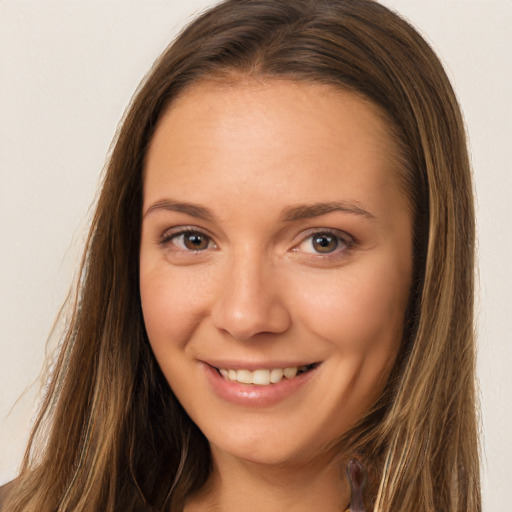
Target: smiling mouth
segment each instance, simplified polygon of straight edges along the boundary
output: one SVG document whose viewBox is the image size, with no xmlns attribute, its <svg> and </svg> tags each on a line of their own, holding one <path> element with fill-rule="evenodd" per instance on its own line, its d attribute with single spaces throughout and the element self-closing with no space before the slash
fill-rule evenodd
<svg viewBox="0 0 512 512">
<path fill-rule="evenodd" d="M 249 370 L 247 369 L 236 369 L 215 368 L 220 375 L 226 380 L 243 384 L 250 385 L 266 386 L 276 384 L 286 379 L 292 379 L 300 375 L 308 372 L 317 367 L 321 363 L 315 363 L 307 365 L 281 368 Z"/>
</svg>

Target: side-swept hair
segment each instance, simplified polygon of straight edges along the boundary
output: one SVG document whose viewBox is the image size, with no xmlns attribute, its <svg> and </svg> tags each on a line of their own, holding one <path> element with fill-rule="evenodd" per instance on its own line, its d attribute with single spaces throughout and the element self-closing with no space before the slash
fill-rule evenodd
<svg viewBox="0 0 512 512">
<path fill-rule="evenodd" d="M 437 57 L 418 33 L 403 19 L 373 0 L 227 0 L 206 12 L 188 26 L 158 60 L 136 94 L 120 128 L 106 170 L 81 269 L 76 301 L 41 412 L 35 425 L 20 476 L 6 508 L 10 512 L 181 510 L 187 497 L 202 486 L 210 473 L 211 459 L 207 441 L 176 401 L 152 354 L 144 328 L 139 295 L 139 253 L 144 162 L 147 148 L 164 109 L 191 84 L 212 77 L 229 80 L 246 75 L 322 83 L 358 94 L 378 105 L 395 137 L 400 151 L 398 175 L 412 206 L 414 222 L 414 281 L 400 354 L 382 396 L 358 425 L 340 439 L 340 450 L 359 454 L 371 474 L 365 500 L 375 512 L 479 512 L 480 502 L 475 387 L 474 329 L 473 324 L 474 218 L 471 175 L 462 118 L 454 93 Z"/>
</svg>

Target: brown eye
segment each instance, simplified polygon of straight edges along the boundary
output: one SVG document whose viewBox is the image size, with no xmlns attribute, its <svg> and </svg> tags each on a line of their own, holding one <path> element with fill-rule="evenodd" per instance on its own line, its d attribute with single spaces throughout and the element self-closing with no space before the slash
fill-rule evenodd
<svg viewBox="0 0 512 512">
<path fill-rule="evenodd" d="M 300 252 L 318 257 L 324 255 L 324 259 L 336 257 L 343 259 L 348 255 L 353 245 L 354 241 L 351 235 L 341 230 L 309 230 L 309 235 L 303 238 L 302 242 L 293 248 L 293 252 Z"/>
<path fill-rule="evenodd" d="M 200 251 L 208 248 L 210 240 L 209 238 L 201 233 L 197 232 L 186 232 L 181 235 L 183 238 L 183 246 L 187 249 L 193 251 Z"/>
<path fill-rule="evenodd" d="M 184 251 L 197 252 L 206 250 L 215 246 L 213 240 L 207 235 L 199 231 L 187 230 L 172 234 L 163 238 L 162 243 L 166 245 L 170 243 L 175 246 Z"/>
<path fill-rule="evenodd" d="M 312 247 L 315 252 L 324 254 L 332 252 L 337 249 L 339 245 L 339 241 L 337 237 L 331 234 L 327 233 L 318 233 L 311 236 L 311 243 Z"/>
</svg>

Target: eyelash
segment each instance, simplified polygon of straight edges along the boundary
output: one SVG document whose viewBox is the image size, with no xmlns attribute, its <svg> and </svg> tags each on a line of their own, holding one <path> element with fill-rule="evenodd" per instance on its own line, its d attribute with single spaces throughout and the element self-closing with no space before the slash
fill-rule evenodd
<svg viewBox="0 0 512 512">
<path fill-rule="evenodd" d="M 162 236 L 159 242 L 161 246 L 168 246 L 170 243 L 179 247 L 177 248 L 185 253 L 197 254 L 209 249 L 217 247 L 212 237 L 201 230 L 191 226 L 187 226 L 175 231 L 166 231 Z M 336 241 L 336 245 L 332 251 L 323 253 L 313 250 L 310 254 L 314 257 L 325 259 L 341 258 L 341 253 L 344 255 L 354 247 L 355 240 L 352 236 L 343 231 L 326 228 L 320 229 L 308 229 L 306 236 L 303 235 L 298 243 L 296 243 L 292 249 L 293 252 L 299 252 L 299 247 L 308 242 L 313 245 L 314 236 L 319 240 L 322 236 L 331 237 Z M 203 249 L 189 249 L 185 247 L 180 247 L 174 241 L 186 235 L 197 235 L 203 238 L 208 242 L 208 246 Z"/>
</svg>

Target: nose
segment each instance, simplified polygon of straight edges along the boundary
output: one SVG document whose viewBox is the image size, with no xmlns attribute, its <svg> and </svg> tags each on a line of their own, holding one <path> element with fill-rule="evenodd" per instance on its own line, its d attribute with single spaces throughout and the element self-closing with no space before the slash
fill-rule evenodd
<svg viewBox="0 0 512 512">
<path fill-rule="evenodd" d="M 291 317 L 283 299 L 284 294 L 275 272 L 264 258 L 240 258 L 236 261 L 232 261 L 229 269 L 224 275 L 223 281 L 219 283 L 217 296 L 211 312 L 214 325 L 220 330 L 228 333 L 234 338 L 241 341 L 247 341 L 259 334 L 279 334 L 285 332 L 290 327 Z"/>
</svg>

